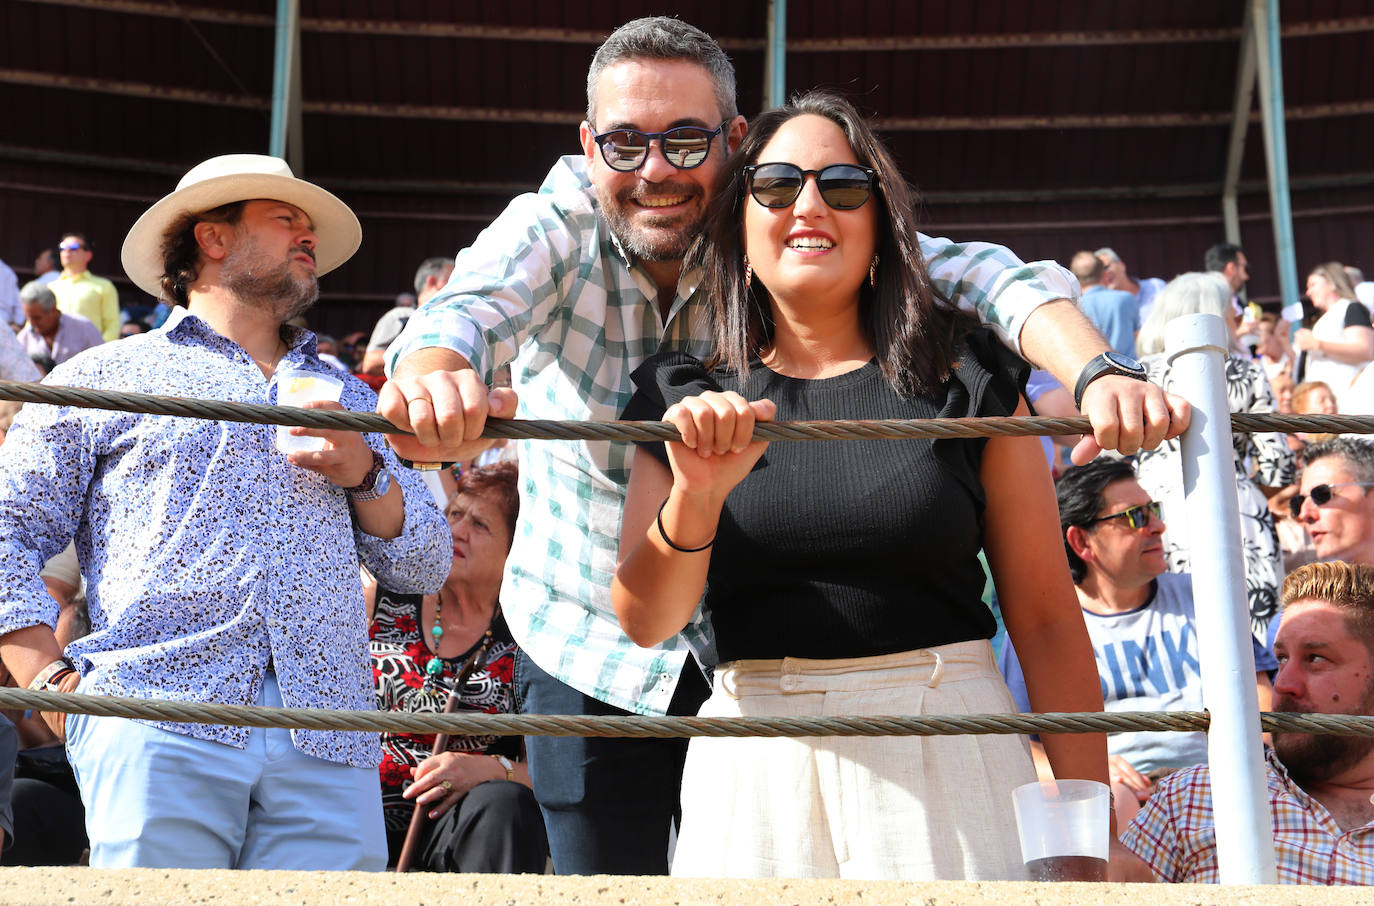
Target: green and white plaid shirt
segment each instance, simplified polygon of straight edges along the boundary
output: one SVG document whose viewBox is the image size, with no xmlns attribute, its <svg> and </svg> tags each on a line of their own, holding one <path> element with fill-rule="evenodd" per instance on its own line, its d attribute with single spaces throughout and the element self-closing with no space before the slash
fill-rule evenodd
<svg viewBox="0 0 1374 906">
<path fill-rule="evenodd" d="M 601 215 L 583 158 L 569 156 L 556 164 L 537 193 L 519 196 L 457 259 L 454 274 L 444 290 L 416 313 L 388 352 L 389 368 L 418 348 L 445 347 L 461 353 L 489 381 L 495 368 L 511 362 L 520 418 L 593 420 L 616 419 L 632 394 L 631 372 L 650 355 L 673 349 L 705 359 L 711 347 L 706 306 L 694 297 L 696 276 L 684 273 L 665 325 L 659 313 L 656 284 L 620 247 Z M 519 452 L 521 511 L 501 590 L 504 610 L 515 639 L 545 671 L 586 694 L 620 708 L 644 714 L 665 714 L 689 651 L 712 663 L 710 631 L 699 610 L 680 635 L 652 648 L 639 648 L 621 632 L 608 593 L 617 562 L 621 515 L 634 445 L 604 442 L 522 441 Z M 921 241 L 937 289 L 979 314 L 1013 350 L 1026 316 L 1043 301 L 1078 297 L 1077 281 L 1054 262 L 1023 264 L 1004 248 L 980 243 L 958 244 L 922 236 Z"/>
</svg>

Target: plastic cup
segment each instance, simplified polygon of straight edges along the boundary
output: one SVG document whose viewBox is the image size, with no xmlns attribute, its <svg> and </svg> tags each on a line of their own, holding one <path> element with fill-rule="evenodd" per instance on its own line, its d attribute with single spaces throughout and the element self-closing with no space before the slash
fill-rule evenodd
<svg viewBox="0 0 1374 906">
<path fill-rule="evenodd" d="M 1109 788 L 1100 782 L 1085 780 L 1060 780 L 1028 783 L 1013 790 L 1014 809 L 1023 856 L 1030 879 L 1041 881 L 1104 881 L 1106 876 L 1109 841 Z"/>
<path fill-rule="evenodd" d="M 344 382 L 330 376 L 307 370 L 284 369 L 278 371 L 275 376 L 277 387 L 277 405 L 300 407 L 313 400 L 339 401 L 344 387 Z M 281 452 L 287 454 L 295 452 L 314 452 L 323 450 L 325 443 L 324 438 L 295 436 L 290 434 L 291 426 L 278 425 L 276 436 L 276 448 Z"/>
</svg>

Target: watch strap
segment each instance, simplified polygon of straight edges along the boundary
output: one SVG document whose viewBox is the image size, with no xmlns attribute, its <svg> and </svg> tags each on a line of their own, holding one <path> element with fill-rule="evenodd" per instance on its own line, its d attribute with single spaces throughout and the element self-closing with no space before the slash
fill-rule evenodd
<svg viewBox="0 0 1374 906">
<path fill-rule="evenodd" d="M 345 493 L 354 501 L 368 501 L 378 499 L 388 491 L 390 486 L 390 477 L 386 470 L 385 461 L 381 455 L 374 450 L 372 454 L 372 465 L 360 484 L 353 487 L 345 488 Z"/>
<path fill-rule="evenodd" d="M 1076 383 L 1073 395 L 1075 407 L 1081 412 L 1082 408 L 1082 400 L 1088 386 L 1095 380 L 1107 374 L 1119 375 L 1142 381 L 1148 380 L 1145 370 L 1137 361 L 1137 370 L 1128 369 L 1115 363 L 1107 353 L 1100 353 L 1088 362 L 1083 368 Z"/>
</svg>

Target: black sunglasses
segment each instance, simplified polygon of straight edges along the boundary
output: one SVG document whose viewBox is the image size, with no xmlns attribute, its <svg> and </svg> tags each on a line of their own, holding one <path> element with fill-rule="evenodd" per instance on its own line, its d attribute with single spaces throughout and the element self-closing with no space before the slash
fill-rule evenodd
<svg viewBox="0 0 1374 906">
<path fill-rule="evenodd" d="M 761 163 L 744 168 L 751 196 L 762 206 L 774 209 L 787 207 L 793 204 L 800 194 L 807 176 L 815 177 L 818 190 L 826 204 L 837 210 L 854 210 L 864 205 L 870 197 L 877 175 L 875 169 L 855 164 L 832 164 L 817 170 L 804 170 L 792 163 Z"/>
<path fill-rule="evenodd" d="M 659 141 L 664 158 L 677 169 L 692 169 L 701 165 L 708 157 L 712 141 L 731 120 L 724 120 L 715 130 L 702 127 L 684 126 L 657 133 L 649 133 L 628 129 L 616 129 L 594 136 L 594 140 L 600 148 L 604 160 L 611 169 L 621 172 L 630 172 L 639 169 L 646 162 L 653 140 Z"/>
<path fill-rule="evenodd" d="M 1366 482 L 1355 482 L 1356 483 L 1320 484 L 1312 487 L 1308 495 L 1298 494 L 1289 499 L 1289 508 L 1291 516 L 1295 519 L 1299 518 L 1304 503 L 1309 496 L 1314 504 L 1319 507 L 1327 505 L 1334 495 L 1332 490 L 1343 487 L 1356 487 L 1367 488 L 1374 487 L 1374 483 Z"/>
<path fill-rule="evenodd" d="M 1133 506 L 1117 513 L 1093 519 L 1089 524 L 1095 524 L 1103 521 L 1125 517 L 1132 531 L 1148 527 L 1153 519 L 1162 519 L 1162 508 L 1160 503 L 1155 500 L 1149 503 Z"/>
</svg>

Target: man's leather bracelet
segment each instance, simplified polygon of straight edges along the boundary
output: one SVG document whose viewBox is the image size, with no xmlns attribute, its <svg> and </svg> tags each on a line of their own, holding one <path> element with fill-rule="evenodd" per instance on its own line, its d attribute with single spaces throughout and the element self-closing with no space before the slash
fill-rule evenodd
<svg viewBox="0 0 1374 906">
<path fill-rule="evenodd" d="M 397 461 L 401 465 L 412 470 L 422 472 L 439 471 L 451 469 L 457 462 L 414 462 L 397 455 Z"/>
<path fill-rule="evenodd" d="M 425 472 L 430 471 L 450 470 L 457 462 L 414 462 L 398 455 L 397 453 L 396 458 L 399 464 L 415 471 Z M 395 452 L 394 444 L 392 445 L 389 438 L 387 438 L 388 446 L 391 446 L 394 454 Z"/>
</svg>

